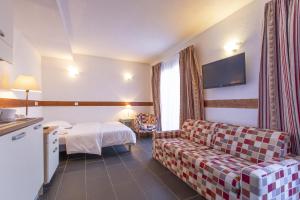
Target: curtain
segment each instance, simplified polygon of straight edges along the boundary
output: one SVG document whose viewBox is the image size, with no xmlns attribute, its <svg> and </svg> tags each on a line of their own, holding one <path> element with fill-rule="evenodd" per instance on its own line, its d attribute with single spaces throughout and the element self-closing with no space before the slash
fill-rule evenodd
<svg viewBox="0 0 300 200">
<path fill-rule="evenodd" d="M 202 70 L 198 64 L 193 45 L 180 52 L 179 62 L 180 72 L 180 124 L 181 126 L 186 119 L 204 119 L 204 104 L 202 76 Z"/>
<path fill-rule="evenodd" d="M 155 116 L 157 120 L 157 130 L 160 131 L 161 129 L 161 120 L 160 103 L 160 83 L 161 67 L 161 63 L 158 64 L 152 67 L 152 81 L 151 79 L 152 85 L 152 89 L 153 103 Z"/>
<path fill-rule="evenodd" d="M 177 54 L 176 56 L 166 62 L 163 62 L 161 66 L 161 82 L 160 86 L 161 108 L 161 126 L 163 131 L 170 130 L 178 130 L 179 128 L 179 119 L 180 97 L 180 87 L 179 64 L 179 58 Z"/>
<path fill-rule="evenodd" d="M 299 116 L 300 112 L 300 7 L 299 0 L 273 0 L 265 5 L 264 30 L 262 47 L 260 77 L 259 90 L 259 126 L 262 128 L 266 128 L 284 131 L 289 133 L 291 137 L 291 152 L 300 155 L 300 120 Z"/>
</svg>

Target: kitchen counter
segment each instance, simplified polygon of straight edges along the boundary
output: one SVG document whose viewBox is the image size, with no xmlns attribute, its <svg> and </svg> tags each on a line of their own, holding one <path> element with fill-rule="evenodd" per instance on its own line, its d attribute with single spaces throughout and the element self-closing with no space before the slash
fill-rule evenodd
<svg viewBox="0 0 300 200">
<path fill-rule="evenodd" d="M 43 121 L 43 118 L 26 118 L 24 119 L 19 119 L 13 122 L 0 122 L 0 137 L 7 134 L 15 131 L 29 126 L 37 123 Z"/>
</svg>

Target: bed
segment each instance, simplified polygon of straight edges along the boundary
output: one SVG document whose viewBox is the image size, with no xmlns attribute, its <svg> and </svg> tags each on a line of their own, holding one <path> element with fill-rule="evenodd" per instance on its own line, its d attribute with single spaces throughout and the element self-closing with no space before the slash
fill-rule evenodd
<svg viewBox="0 0 300 200">
<path fill-rule="evenodd" d="M 67 122 L 61 121 L 56 121 L 47 123 L 43 126 L 58 126 L 59 136 L 60 151 L 66 151 L 67 154 L 82 153 L 94 154 L 101 155 L 101 148 L 106 147 L 117 145 L 128 145 L 129 150 L 131 150 L 131 145 L 136 144 L 136 136 L 134 132 L 130 128 L 119 122 L 109 122 L 101 123 L 97 122 L 79 123 L 71 125 Z"/>
</svg>

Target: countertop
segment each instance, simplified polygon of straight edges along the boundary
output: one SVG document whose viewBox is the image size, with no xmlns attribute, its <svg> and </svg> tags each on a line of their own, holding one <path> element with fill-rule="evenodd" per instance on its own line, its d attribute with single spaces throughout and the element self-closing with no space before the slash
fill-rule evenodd
<svg viewBox="0 0 300 200">
<path fill-rule="evenodd" d="M 2 136 L 18 130 L 29 126 L 40 122 L 43 121 L 43 118 L 26 118 L 24 119 L 19 119 L 13 122 L 0 122 L 0 136 Z"/>
</svg>

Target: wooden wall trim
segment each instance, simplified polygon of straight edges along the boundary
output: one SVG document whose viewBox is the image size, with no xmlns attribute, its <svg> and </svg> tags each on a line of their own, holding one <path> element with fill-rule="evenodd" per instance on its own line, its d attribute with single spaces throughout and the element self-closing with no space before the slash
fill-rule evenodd
<svg viewBox="0 0 300 200">
<path fill-rule="evenodd" d="M 129 104 L 132 106 L 153 106 L 153 102 L 120 102 L 100 101 L 43 101 L 29 100 L 29 105 L 30 107 L 37 106 L 45 106 L 49 107 L 64 106 L 125 106 Z M 24 107 L 25 107 L 25 100 L 21 99 L 16 99 L 0 98 L 0 108 Z"/>
<path fill-rule="evenodd" d="M 153 106 L 153 102 L 124 102 L 102 101 L 77 101 L 79 102 L 73 101 L 40 101 L 30 100 L 29 102 L 29 106 L 32 107 L 37 106 L 54 107 L 59 106 L 57 107 L 64 106 L 125 106 L 129 104 L 132 106 Z M 238 108 L 253 109 L 257 109 L 258 107 L 258 99 L 231 99 L 229 100 L 205 100 L 205 107 L 212 108 Z M 20 99 L 16 99 L 0 98 L 0 108 L 24 107 L 25 107 L 25 100 Z"/>
<path fill-rule="evenodd" d="M 4 98 L 0 98 L 0 108 L 4 108 L 21 107 L 25 107 L 26 105 L 26 101 L 21 99 L 14 99 Z M 28 104 L 30 107 L 35 106 L 35 102 L 37 102 L 33 100 L 29 100 L 28 103 Z"/>
<path fill-rule="evenodd" d="M 212 108 L 238 108 L 253 109 L 257 109 L 258 107 L 258 99 L 230 99 L 228 100 L 205 100 L 205 107 Z"/>
<path fill-rule="evenodd" d="M 79 102 L 73 101 L 40 101 L 39 104 L 41 106 L 125 106 L 129 104 L 129 105 L 134 106 L 153 106 L 153 103 L 151 102 L 117 102 L 99 101 L 77 101 Z"/>
</svg>

